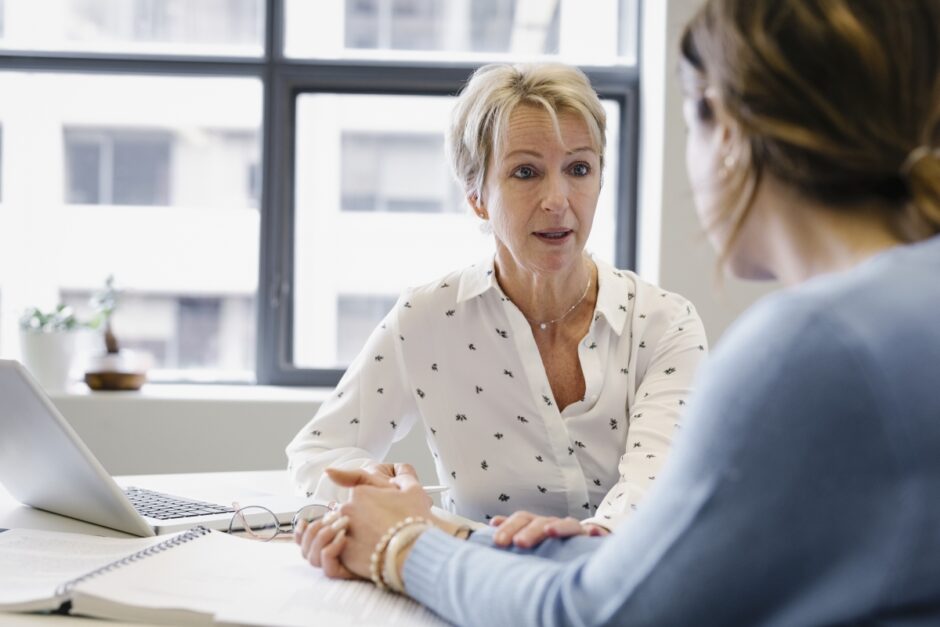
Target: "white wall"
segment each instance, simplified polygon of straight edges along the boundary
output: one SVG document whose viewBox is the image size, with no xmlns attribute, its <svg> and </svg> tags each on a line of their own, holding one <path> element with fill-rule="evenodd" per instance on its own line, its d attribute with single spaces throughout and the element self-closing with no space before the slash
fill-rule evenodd
<svg viewBox="0 0 940 627">
<path fill-rule="evenodd" d="M 163 386 L 144 386 L 141 392 L 90 392 L 83 390 L 68 394 L 53 395 L 53 402 L 109 472 L 115 475 L 240 470 L 266 470 L 286 467 L 285 446 L 318 409 L 330 390 L 237 386 Z M 415 465 L 421 477 L 433 482 L 434 467 L 421 430 L 414 430 L 405 439 L 393 446 L 389 458 L 408 461 Z"/>
<path fill-rule="evenodd" d="M 59 396 L 53 400 L 104 464 L 114 474 L 281 468 L 286 464 L 282 448 L 315 411 L 327 392 L 323 390 L 281 390 L 254 388 L 165 386 L 140 394 L 88 394 Z M 697 306 L 713 344 L 738 313 L 770 288 L 727 279 L 721 290 L 715 287 L 714 255 L 701 235 L 692 205 L 684 164 L 685 134 L 681 114 L 681 94 L 675 78 L 678 39 L 682 26 L 698 5 L 698 0 L 647 0 L 642 28 L 643 92 L 641 119 L 640 274 L 691 299 Z M 416 430 L 394 448 L 389 458 L 415 463 L 421 476 L 431 480 L 434 468 L 421 434 Z"/>
</svg>

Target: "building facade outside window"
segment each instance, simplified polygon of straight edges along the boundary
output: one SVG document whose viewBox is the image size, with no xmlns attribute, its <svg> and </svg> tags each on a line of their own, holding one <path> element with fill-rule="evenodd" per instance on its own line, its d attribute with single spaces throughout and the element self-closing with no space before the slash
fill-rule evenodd
<svg viewBox="0 0 940 627">
<path fill-rule="evenodd" d="M 0 357 L 19 357 L 17 320 L 24 307 L 67 303 L 89 316 L 88 298 L 113 273 L 124 296 L 114 322 L 122 344 L 154 355 L 153 380 L 234 381 L 297 384 L 333 384 L 402 290 L 478 260 L 492 251 L 491 237 L 480 233 L 443 156 L 443 135 L 455 94 L 476 66 L 493 61 L 560 60 L 582 65 L 600 92 L 611 121 L 605 183 L 589 248 L 614 263 L 632 264 L 637 88 L 635 47 L 638 0 L 598 0 L 590 13 L 579 0 L 185 0 L 1 0 L 0 11 L 0 221 Z"/>
</svg>

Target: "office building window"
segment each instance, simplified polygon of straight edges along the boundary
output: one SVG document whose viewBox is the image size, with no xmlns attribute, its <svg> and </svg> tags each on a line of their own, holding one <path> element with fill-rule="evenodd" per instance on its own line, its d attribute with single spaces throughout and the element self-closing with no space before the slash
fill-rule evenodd
<svg viewBox="0 0 940 627">
<path fill-rule="evenodd" d="M 489 62 L 556 60 L 583 66 L 602 97 L 609 119 L 607 167 L 589 248 L 604 258 L 629 268 L 633 261 L 638 82 L 636 59 L 637 0 L 597 0 L 587 12 L 581 0 L 58 0 L 0 0 L 0 291 L 0 357 L 18 357 L 17 318 L 26 306 L 53 307 L 61 297 L 82 302 L 112 273 L 126 296 L 116 318 L 125 345 L 154 353 L 154 380 L 227 380 L 333 385 L 399 292 L 492 254 L 492 237 L 481 233 L 444 156 L 444 135 L 454 98 L 474 68 Z"/>
<path fill-rule="evenodd" d="M 444 135 L 416 132 L 411 134 L 368 132 L 348 130 L 342 132 L 340 144 L 342 211 L 411 212 L 426 213 L 461 212 L 465 206 L 450 175 L 444 155 Z"/>
<path fill-rule="evenodd" d="M 67 185 L 66 202 L 81 204 L 170 205 L 171 138 L 167 133 L 156 132 L 100 131 L 65 129 L 66 179 Z"/>
<path fill-rule="evenodd" d="M 3 29 L 0 39 L 0 47 L 25 50 L 88 52 L 261 56 L 263 47 L 264 0 L 58 0 L 54 2 L 36 2 L 32 0 L 5 0 L 0 18 Z"/>
<path fill-rule="evenodd" d="M 353 0 L 313 3 L 306 0 L 286 0 L 286 52 L 288 56 L 310 58 L 380 58 L 468 60 L 516 60 L 553 57 L 566 61 L 596 65 L 634 65 L 636 57 L 635 34 L 638 0 L 592 0 L 588 11 L 583 0 Z"/>
</svg>

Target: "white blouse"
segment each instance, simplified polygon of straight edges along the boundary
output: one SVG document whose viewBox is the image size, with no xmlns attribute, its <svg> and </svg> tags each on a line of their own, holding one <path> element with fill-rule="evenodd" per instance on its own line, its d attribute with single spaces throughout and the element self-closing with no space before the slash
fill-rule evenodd
<svg viewBox="0 0 940 627">
<path fill-rule="evenodd" d="M 613 528 L 629 515 L 652 485 L 668 451 L 696 369 L 706 353 L 705 329 L 690 302 L 596 259 L 599 287 L 594 319 L 578 350 L 586 386 L 585 397 L 559 412 L 528 321 L 497 285 L 492 258 L 430 284 L 406 291 L 368 341 L 331 396 L 288 446 L 289 469 L 299 489 L 321 500 L 344 497 L 322 472 L 325 467 L 359 468 L 372 460 L 382 460 L 391 446 L 417 424 L 424 429 L 440 482 L 448 487 L 441 500 L 445 510 L 479 521 L 523 509 L 540 514 L 574 517 Z"/>
</svg>

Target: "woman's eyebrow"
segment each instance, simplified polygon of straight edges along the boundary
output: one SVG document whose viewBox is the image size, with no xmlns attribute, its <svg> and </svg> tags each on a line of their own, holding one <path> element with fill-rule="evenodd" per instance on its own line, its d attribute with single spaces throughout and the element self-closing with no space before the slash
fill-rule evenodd
<svg viewBox="0 0 940 627">
<path fill-rule="evenodd" d="M 515 149 L 503 155 L 503 158 L 507 158 L 519 155 L 522 156 L 524 155 L 542 158 L 543 154 L 535 150 L 529 149 Z M 570 155 L 582 152 L 590 152 L 597 153 L 597 150 L 592 146 L 584 146 L 572 149 L 566 151 L 566 155 Z"/>
</svg>

